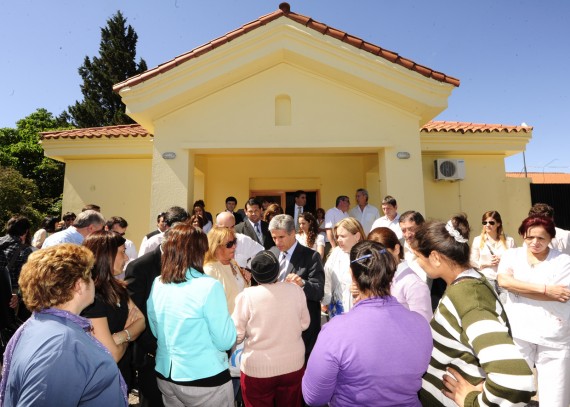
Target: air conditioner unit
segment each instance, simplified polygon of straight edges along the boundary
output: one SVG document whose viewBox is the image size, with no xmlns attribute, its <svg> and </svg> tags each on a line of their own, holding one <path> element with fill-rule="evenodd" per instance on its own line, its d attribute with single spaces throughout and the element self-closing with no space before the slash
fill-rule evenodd
<svg viewBox="0 0 570 407">
<path fill-rule="evenodd" d="M 463 180 L 465 177 L 465 161 L 462 159 L 437 159 L 434 161 L 435 173 L 435 180 Z"/>
</svg>

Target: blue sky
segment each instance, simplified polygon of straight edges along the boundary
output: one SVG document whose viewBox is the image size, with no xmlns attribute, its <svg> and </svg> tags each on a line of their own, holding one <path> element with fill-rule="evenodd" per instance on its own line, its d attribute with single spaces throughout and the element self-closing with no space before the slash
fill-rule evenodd
<svg viewBox="0 0 570 407">
<path fill-rule="evenodd" d="M 451 0 L 368 0 L 290 0 L 291 10 L 350 33 L 429 67 L 460 79 L 462 85 L 453 91 L 448 109 L 435 119 L 442 120 L 518 125 L 524 122 L 534 127 L 533 138 L 527 147 L 526 160 L 528 171 L 570 172 L 570 144 L 566 120 L 570 117 L 570 23 L 570 0 L 554 0 L 542 2 L 534 0 L 481 0 L 474 2 Z M 81 98 L 79 70 L 85 56 L 93 57 L 99 53 L 100 29 L 117 10 L 121 10 L 139 36 L 137 52 L 151 68 L 278 8 L 279 1 L 243 0 L 162 0 L 98 1 L 76 0 L 0 0 L 0 57 L 0 127 L 15 127 L 15 122 L 42 107 L 56 115 Z M 506 160 L 507 171 L 523 171 L 522 153 Z"/>
</svg>

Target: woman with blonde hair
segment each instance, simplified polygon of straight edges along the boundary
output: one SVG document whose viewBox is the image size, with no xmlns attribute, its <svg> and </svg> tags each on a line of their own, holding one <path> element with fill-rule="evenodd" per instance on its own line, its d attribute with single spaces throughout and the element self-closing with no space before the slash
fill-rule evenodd
<svg viewBox="0 0 570 407">
<path fill-rule="evenodd" d="M 208 234 L 208 239 L 209 247 L 204 260 L 204 273 L 220 281 L 224 289 L 228 306 L 229 314 L 233 313 L 236 296 L 245 288 L 249 286 L 251 281 L 251 274 L 239 267 L 235 259 L 235 253 L 237 245 L 237 239 L 233 230 L 225 227 L 214 226 Z"/>
<path fill-rule="evenodd" d="M 354 304 L 354 300 L 351 293 L 352 279 L 350 272 L 350 262 L 349 258 L 350 251 L 354 245 L 365 240 L 366 236 L 362 226 L 359 221 L 352 217 L 341 219 L 333 228 L 333 233 L 338 245 L 330 252 L 324 267 L 325 275 L 324 298 L 323 296 L 322 305 L 327 307 L 330 315 L 333 316 L 347 312 L 351 309 Z"/>
<path fill-rule="evenodd" d="M 472 266 L 478 269 L 489 281 L 499 294 L 504 293 L 497 283 L 497 277 L 498 265 L 502 255 L 507 250 L 515 247 L 515 243 L 512 237 L 508 237 L 504 234 L 501 216 L 498 211 L 487 211 L 482 216 L 482 231 L 480 235 L 475 237 L 472 245 L 470 258 Z M 501 295 L 502 302 L 504 302 L 504 295 Z"/>
</svg>

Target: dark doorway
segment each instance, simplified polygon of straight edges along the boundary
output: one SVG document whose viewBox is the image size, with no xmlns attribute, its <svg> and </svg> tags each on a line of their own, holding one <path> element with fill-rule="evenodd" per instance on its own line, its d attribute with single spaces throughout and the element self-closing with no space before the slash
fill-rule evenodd
<svg viewBox="0 0 570 407">
<path fill-rule="evenodd" d="M 539 203 L 545 203 L 553 207 L 555 214 L 554 218 L 556 226 L 566 230 L 570 229 L 570 207 L 567 202 L 570 202 L 570 184 L 530 184 L 531 196 L 532 204 Z"/>
<path fill-rule="evenodd" d="M 250 196 L 254 197 L 262 202 L 265 201 L 269 203 L 277 203 L 282 207 L 285 213 L 287 212 L 287 207 L 294 206 L 294 195 L 296 191 L 270 190 L 258 190 L 254 191 L 250 191 Z M 318 191 L 314 190 L 305 190 L 307 201 L 305 209 L 316 215 L 316 210 L 319 206 L 319 200 Z"/>
</svg>

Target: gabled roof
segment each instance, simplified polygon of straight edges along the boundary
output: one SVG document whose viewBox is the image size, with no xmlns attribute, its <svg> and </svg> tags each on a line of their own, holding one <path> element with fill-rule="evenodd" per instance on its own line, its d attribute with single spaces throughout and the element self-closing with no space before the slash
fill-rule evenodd
<svg viewBox="0 0 570 407">
<path fill-rule="evenodd" d="M 117 93 L 124 88 L 134 86 L 168 71 L 181 64 L 198 57 L 244 35 L 281 17 L 288 18 L 295 22 L 357 48 L 365 51 L 416 72 L 426 77 L 458 87 L 460 83 L 459 79 L 454 78 L 405 58 L 392 51 L 387 50 L 340 30 L 314 20 L 310 17 L 291 12 L 289 3 L 281 3 L 278 10 L 250 22 L 222 36 L 177 57 L 145 72 L 114 85 L 113 90 Z"/>
<path fill-rule="evenodd" d="M 42 140 L 69 139 L 81 139 L 86 138 L 90 139 L 107 137 L 105 138 L 134 137 L 152 137 L 152 135 L 141 126 L 138 124 L 131 124 L 129 125 L 123 125 L 100 127 L 75 129 L 69 130 L 64 130 L 40 133 Z"/>
<path fill-rule="evenodd" d="M 522 126 L 512 126 L 497 124 L 470 123 L 468 122 L 442 121 L 430 121 L 421 128 L 421 131 L 430 133 L 431 132 L 453 132 L 465 134 L 466 133 L 485 132 L 489 133 L 494 132 L 521 132 L 528 133 L 532 131 L 534 127 L 521 125 Z"/>
<path fill-rule="evenodd" d="M 123 125 L 89 128 L 44 132 L 40 133 L 42 140 L 95 138 L 144 137 L 152 137 L 154 136 L 138 124 L 132 124 L 130 125 Z M 420 131 L 429 133 L 442 132 L 474 133 L 479 132 L 522 132 L 526 133 L 531 132 L 533 128 L 529 126 L 511 126 L 496 124 L 481 124 L 466 122 L 434 121 L 430 121 L 423 126 Z"/>
</svg>

